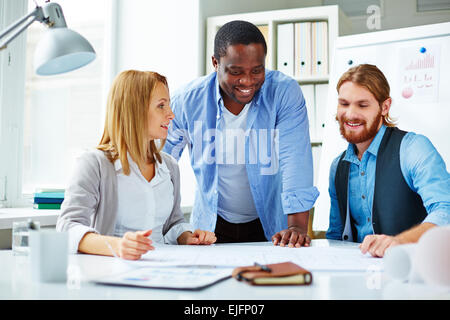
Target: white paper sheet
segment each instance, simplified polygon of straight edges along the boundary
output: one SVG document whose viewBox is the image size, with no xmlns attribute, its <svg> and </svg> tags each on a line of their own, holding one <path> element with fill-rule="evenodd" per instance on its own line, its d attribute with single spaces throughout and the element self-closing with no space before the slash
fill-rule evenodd
<svg viewBox="0 0 450 320">
<path fill-rule="evenodd" d="M 137 267 L 180 266 L 202 266 L 233 267 L 252 265 L 256 262 L 262 264 L 276 263 L 290 261 L 299 265 L 311 271 L 366 271 L 375 268 L 382 271 L 383 259 L 371 257 L 369 254 L 363 255 L 357 247 L 311 247 L 293 248 L 274 246 L 272 244 L 264 245 L 237 245 L 189 246 L 163 245 L 156 245 L 154 250 L 147 253 L 140 260 L 131 262 Z"/>
</svg>

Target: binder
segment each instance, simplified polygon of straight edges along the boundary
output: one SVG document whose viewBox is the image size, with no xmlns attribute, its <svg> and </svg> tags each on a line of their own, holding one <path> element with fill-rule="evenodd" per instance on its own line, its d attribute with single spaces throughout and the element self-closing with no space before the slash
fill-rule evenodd
<svg viewBox="0 0 450 320">
<path fill-rule="evenodd" d="M 319 181 L 317 180 L 319 179 L 320 165 L 321 156 L 322 146 L 320 145 L 314 145 L 316 146 L 312 146 L 311 151 L 312 149 L 313 167 L 313 178 L 314 186 L 317 186 Z"/>
<path fill-rule="evenodd" d="M 328 26 L 327 22 L 323 21 L 316 22 L 312 22 L 311 30 L 312 48 L 312 76 L 324 76 L 328 75 Z"/>
<path fill-rule="evenodd" d="M 315 104 L 314 85 L 310 84 L 312 85 L 303 85 L 301 86 L 302 92 L 304 97 L 307 110 L 309 126 L 310 139 L 311 141 L 315 141 L 316 137 L 316 123 L 315 108 Z"/>
<path fill-rule="evenodd" d="M 328 84 L 317 84 L 315 87 L 315 105 L 316 127 L 316 137 L 315 137 L 318 141 L 322 141 L 326 118 L 328 91 Z"/>
<path fill-rule="evenodd" d="M 294 75 L 294 23 L 289 23 L 287 24 L 279 24 L 277 27 L 277 69 L 287 75 L 293 77 Z"/>
<path fill-rule="evenodd" d="M 300 79 L 304 77 L 310 77 L 311 75 L 312 62 L 311 53 L 311 22 L 301 22 L 295 24 L 295 59 L 294 66 L 295 70 L 294 75 L 296 79 Z"/>
</svg>

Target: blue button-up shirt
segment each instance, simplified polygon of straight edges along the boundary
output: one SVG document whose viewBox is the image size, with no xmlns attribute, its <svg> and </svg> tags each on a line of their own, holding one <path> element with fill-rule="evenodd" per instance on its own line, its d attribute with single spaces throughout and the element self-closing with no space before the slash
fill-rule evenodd
<svg viewBox="0 0 450 320">
<path fill-rule="evenodd" d="M 287 228 L 287 214 L 307 211 L 312 208 L 319 194 L 317 188 L 313 186 L 313 170 L 307 111 L 304 98 L 299 85 L 296 81 L 277 71 L 266 70 L 265 81 L 254 97 L 248 112 L 246 130 L 242 135 L 245 139 L 245 164 L 251 191 L 257 212 L 262 224 L 267 240 L 277 232 Z M 215 72 L 195 80 L 172 95 L 171 104 L 175 117 L 171 124 L 164 151 L 179 159 L 185 146 L 189 148 L 190 160 L 197 182 L 197 187 L 191 221 L 195 228 L 214 231 L 216 223 L 218 199 L 218 163 L 221 159 L 218 147 L 220 139 L 216 137 L 220 132 L 224 106 Z"/>
<path fill-rule="evenodd" d="M 440 226 L 450 224 L 450 175 L 446 170 L 445 162 L 427 137 L 409 131 L 403 138 L 400 147 L 400 165 L 403 176 L 407 184 L 412 190 L 420 195 L 428 214 L 423 222 L 429 222 Z M 350 213 L 354 220 L 357 236 L 353 235 L 356 242 L 363 242 L 365 235 L 374 234 L 372 222 L 372 214 L 377 154 L 380 144 L 386 129 L 383 125 L 360 160 L 358 158 L 353 144 L 349 144 L 343 160 L 350 162 L 349 179 L 349 189 L 348 196 Z M 340 215 L 334 182 L 339 158 L 338 156 L 332 163 L 330 170 L 329 183 L 329 192 L 331 201 L 330 218 L 330 223 L 326 238 L 342 240 L 343 222 Z"/>
</svg>

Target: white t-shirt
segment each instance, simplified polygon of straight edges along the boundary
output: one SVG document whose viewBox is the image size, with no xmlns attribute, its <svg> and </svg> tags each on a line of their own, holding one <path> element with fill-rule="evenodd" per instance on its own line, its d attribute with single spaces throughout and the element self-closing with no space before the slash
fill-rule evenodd
<svg viewBox="0 0 450 320">
<path fill-rule="evenodd" d="M 125 233 L 129 231 L 138 231 L 152 229 L 152 233 L 150 237 L 154 242 L 163 243 L 177 244 L 177 239 L 180 234 L 186 231 L 193 231 L 192 225 L 185 223 L 181 223 L 174 226 L 163 236 L 162 232 L 163 226 L 171 214 L 174 203 L 173 188 L 169 170 L 163 160 L 161 164 L 157 162 L 155 164 L 155 175 L 150 182 L 146 180 L 140 171 L 138 166 L 128 154 L 128 159 L 130 167 L 130 172 L 129 176 L 123 174 L 121 162 L 118 158 L 114 163 L 117 176 L 118 198 L 118 209 L 114 235 L 120 237 Z"/>
<path fill-rule="evenodd" d="M 258 215 L 255 206 L 248 179 L 245 163 L 245 133 L 248 113 L 251 103 L 248 103 L 238 115 L 235 115 L 223 107 L 223 118 L 220 130 L 222 134 L 215 137 L 222 141 L 222 149 L 223 155 L 216 147 L 216 157 L 218 164 L 218 214 L 227 221 L 233 223 L 245 223 L 257 219 Z"/>
</svg>

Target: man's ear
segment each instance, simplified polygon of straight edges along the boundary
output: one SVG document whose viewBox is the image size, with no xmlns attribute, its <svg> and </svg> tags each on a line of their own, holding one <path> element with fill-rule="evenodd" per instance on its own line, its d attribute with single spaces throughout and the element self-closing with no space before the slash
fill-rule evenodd
<svg viewBox="0 0 450 320">
<path fill-rule="evenodd" d="M 392 103 L 392 100 L 390 96 L 389 98 L 385 100 L 382 104 L 381 109 L 382 107 L 382 115 L 385 116 L 388 114 Z"/>
<path fill-rule="evenodd" d="M 213 66 L 216 72 L 218 71 L 219 62 L 215 57 L 214 55 L 211 57 Z"/>
</svg>

